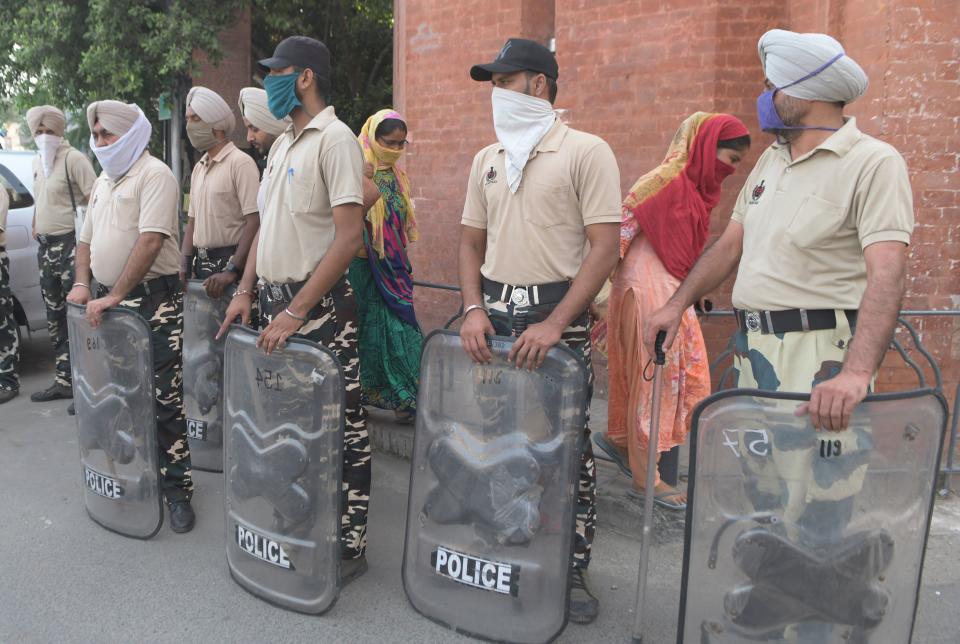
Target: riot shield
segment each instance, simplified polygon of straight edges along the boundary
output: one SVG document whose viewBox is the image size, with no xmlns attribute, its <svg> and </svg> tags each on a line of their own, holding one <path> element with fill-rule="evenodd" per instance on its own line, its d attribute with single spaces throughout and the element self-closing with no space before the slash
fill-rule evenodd
<svg viewBox="0 0 960 644">
<path fill-rule="evenodd" d="M 535 373 L 517 369 L 505 361 L 513 340 L 499 337 L 491 339 L 492 364 L 475 365 L 461 347 L 457 333 L 435 332 L 425 342 L 421 362 L 421 377 L 404 549 L 403 580 L 408 599 L 418 612 L 453 629 L 483 638 L 521 642 L 545 642 L 560 634 L 566 623 L 580 452 L 584 428 L 588 375 L 582 360 L 566 347 L 552 348 L 542 366 Z"/>
<path fill-rule="evenodd" d="M 222 471 L 223 413 L 222 403 L 223 361 L 223 342 L 214 339 L 224 317 L 230 298 L 229 293 L 216 300 L 208 297 L 200 280 L 189 280 L 184 296 L 183 375 L 184 408 L 192 466 L 197 469 L 218 472 Z"/>
<path fill-rule="evenodd" d="M 344 380 L 338 360 L 330 351 L 314 343 L 290 338 L 284 348 L 268 355 L 256 347 L 257 332 L 234 325 L 227 338 L 225 348 L 225 403 L 224 466 L 228 565 L 233 578 L 249 592 L 279 606 L 300 612 L 318 614 L 331 608 L 339 593 L 342 458 L 344 399 Z"/>
<path fill-rule="evenodd" d="M 77 426 L 84 486 L 84 500 L 89 516 L 107 529 L 136 538 L 151 538 L 161 527 L 163 516 L 159 474 L 152 349 L 149 326 L 137 313 L 122 309 L 104 311 L 100 327 L 92 328 L 85 318 L 85 307 L 68 304 L 68 324 Z"/>
<path fill-rule="evenodd" d="M 733 389 L 710 396 L 696 410 L 693 422 L 687 520 L 678 642 L 704 644 L 755 642 L 814 642 L 828 644 L 910 642 L 947 412 L 943 397 L 933 390 L 873 396 L 855 410 L 849 429 L 841 432 L 814 431 L 807 416 L 795 416 L 795 410 L 808 396 Z"/>
</svg>

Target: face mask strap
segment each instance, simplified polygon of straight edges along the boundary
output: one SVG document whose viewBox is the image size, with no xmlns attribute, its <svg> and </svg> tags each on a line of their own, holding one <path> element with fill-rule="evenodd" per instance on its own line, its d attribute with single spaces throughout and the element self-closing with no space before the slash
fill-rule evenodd
<svg viewBox="0 0 960 644">
<path fill-rule="evenodd" d="M 801 78 L 781 87 L 774 87 L 775 91 L 779 91 L 791 87 L 811 78 L 821 73 L 845 55 L 845 53 L 841 52 L 819 67 Z"/>
</svg>

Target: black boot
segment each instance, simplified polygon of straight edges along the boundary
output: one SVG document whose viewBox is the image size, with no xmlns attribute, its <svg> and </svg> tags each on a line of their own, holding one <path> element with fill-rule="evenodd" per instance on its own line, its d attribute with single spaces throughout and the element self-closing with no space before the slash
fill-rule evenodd
<svg viewBox="0 0 960 644">
<path fill-rule="evenodd" d="M 47 402 L 60 399 L 71 399 L 73 396 L 72 386 L 54 382 L 51 386 L 44 390 L 31 394 L 31 401 L 36 402 Z"/>
<path fill-rule="evenodd" d="M 368 569 L 367 561 L 364 554 L 360 557 L 351 559 L 345 559 L 341 561 L 341 587 L 345 586 L 349 583 L 363 575 Z"/>
<path fill-rule="evenodd" d="M 185 533 L 191 531 L 195 524 L 195 514 L 189 501 L 178 501 L 169 504 L 171 529 L 177 533 Z"/>
<path fill-rule="evenodd" d="M 9 389 L 4 387 L 0 387 L 0 404 L 8 402 L 17 396 L 19 392 L 18 389 Z"/>
<path fill-rule="evenodd" d="M 574 567 L 571 571 L 571 587 L 568 614 L 570 621 L 580 624 L 589 624 L 597 617 L 599 609 L 599 601 L 592 593 L 587 585 L 584 568 Z"/>
</svg>

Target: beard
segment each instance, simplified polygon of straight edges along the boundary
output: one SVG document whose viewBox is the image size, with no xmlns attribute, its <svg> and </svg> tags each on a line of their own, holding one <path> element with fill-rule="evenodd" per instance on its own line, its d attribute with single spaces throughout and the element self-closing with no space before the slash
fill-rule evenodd
<svg viewBox="0 0 960 644">
<path fill-rule="evenodd" d="M 789 126 L 800 126 L 809 112 L 810 106 L 808 102 L 779 92 L 775 98 L 775 107 L 783 123 Z M 787 142 L 794 140 L 799 137 L 803 130 L 790 129 L 776 129 L 771 132 L 776 135 L 778 139 Z"/>
</svg>

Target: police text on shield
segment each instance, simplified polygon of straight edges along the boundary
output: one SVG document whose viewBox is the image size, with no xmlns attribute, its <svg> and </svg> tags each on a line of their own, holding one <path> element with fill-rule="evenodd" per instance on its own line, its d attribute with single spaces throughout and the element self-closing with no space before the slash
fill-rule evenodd
<svg viewBox="0 0 960 644">
<path fill-rule="evenodd" d="M 84 470 L 84 475 L 86 484 L 89 489 L 98 495 L 108 499 L 115 500 L 122 498 L 124 494 L 124 490 L 118 481 L 93 470 L 85 465 Z"/>
<path fill-rule="evenodd" d="M 237 523 L 236 528 L 236 537 L 238 546 L 247 553 L 266 562 L 285 569 L 293 570 L 294 568 L 283 548 L 279 543 L 263 536 Z"/>
<path fill-rule="evenodd" d="M 431 563 L 436 573 L 468 586 L 516 597 L 518 594 L 519 566 L 486 560 L 461 553 L 440 546 L 431 555 Z"/>
</svg>

